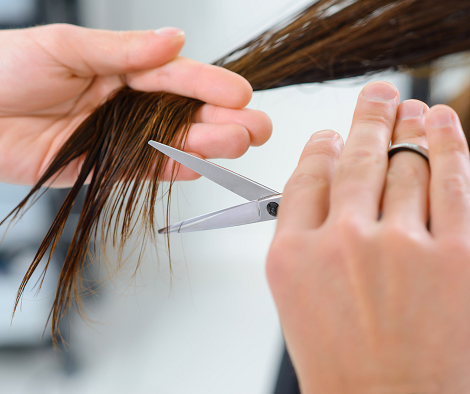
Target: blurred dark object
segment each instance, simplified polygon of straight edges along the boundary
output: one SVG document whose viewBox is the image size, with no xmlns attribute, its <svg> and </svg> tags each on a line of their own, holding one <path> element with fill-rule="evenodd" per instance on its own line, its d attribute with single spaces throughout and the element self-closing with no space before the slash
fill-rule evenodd
<svg viewBox="0 0 470 394">
<path fill-rule="evenodd" d="M 37 24 L 62 23 L 79 24 L 77 8 L 78 6 L 78 0 L 37 0 Z"/>
<path fill-rule="evenodd" d="M 429 106 L 432 106 L 431 99 L 431 77 L 433 73 L 434 68 L 432 63 L 428 63 L 419 67 L 414 68 L 410 70 L 412 78 L 411 95 L 411 99 L 419 100 L 425 103 Z"/>
<path fill-rule="evenodd" d="M 430 80 L 429 76 L 417 76 L 412 78 L 412 91 L 411 98 L 418 100 L 430 105 Z"/>
<path fill-rule="evenodd" d="M 300 394 L 299 386 L 295 371 L 286 348 L 284 346 L 284 352 L 280 367 L 276 384 L 274 394 Z"/>
<path fill-rule="evenodd" d="M 78 0 L 0 0 L 0 29 L 15 28 L 20 28 L 53 23 L 62 23 L 79 24 L 78 15 Z"/>
</svg>

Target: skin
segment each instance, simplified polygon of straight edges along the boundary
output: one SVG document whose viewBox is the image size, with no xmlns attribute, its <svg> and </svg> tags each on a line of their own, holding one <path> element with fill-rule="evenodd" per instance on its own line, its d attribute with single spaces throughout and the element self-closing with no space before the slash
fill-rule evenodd
<svg viewBox="0 0 470 394">
<path fill-rule="evenodd" d="M 185 39 L 184 32 L 175 28 L 165 28 L 158 31 L 134 31 L 118 32 L 88 29 L 69 25 L 60 24 L 17 30 L 0 31 L 0 85 L 2 89 L 0 100 L 0 182 L 31 185 L 35 183 L 62 144 L 80 123 L 114 90 L 125 85 L 144 91 L 165 91 L 202 100 L 207 103 L 201 108 L 190 131 L 186 145 L 187 151 L 203 158 L 235 158 L 241 156 L 249 147 L 263 144 L 271 135 L 272 127 L 270 119 L 262 112 L 244 108 L 252 97 L 252 88 L 244 78 L 227 70 L 178 56 Z M 66 187 L 73 184 L 81 161 L 77 160 L 68 167 L 54 183 L 52 187 Z M 182 166 L 177 180 L 194 180 L 200 176 Z"/>
<path fill-rule="evenodd" d="M 297 168 L 286 186 L 279 212 L 278 224 L 267 262 L 267 275 L 279 313 L 287 345 L 299 378 L 302 393 L 395 394 L 466 393 L 470 392 L 470 263 L 470 164 L 468 148 L 458 117 L 451 108 L 440 105 L 429 109 L 420 101 L 410 100 L 400 104 L 397 89 L 384 81 L 367 85 L 359 96 L 349 137 L 345 145 L 338 134 L 329 130 L 315 133 L 305 147 Z M 408 142 L 429 147 L 429 165 L 417 153 L 399 152 L 388 161 L 387 151 L 391 138 L 393 143 Z"/>
</svg>

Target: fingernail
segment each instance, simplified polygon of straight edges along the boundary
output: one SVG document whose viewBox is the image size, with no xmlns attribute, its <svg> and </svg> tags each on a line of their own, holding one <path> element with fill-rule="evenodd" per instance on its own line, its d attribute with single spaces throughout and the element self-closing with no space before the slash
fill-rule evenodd
<svg viewBox="0 0 470 394">
<path fill-rule="evenodd" d="M 374 82 L 369 84 L 364 88 L 363 93 L 366 98 L 373 101 L 389 101 L 395 98 L 397 91 L 395 87 L 391 84 L 384 82 Z"/>
<path fill-rule="evenodd" d="M 166 27 L 162 28 L 155 30 L 155 33 L 161 36 L 167 37 L 171 37 L 176 36 L 185 35 L 184 31 L 180 29 L 173 27 Z"/>
<path fill-rule="evenodd" d="M 439 128 L 451 125 L 453 121 L 452 113 L 450 109 L 445 107 L 436 107 L 431 109 L 428 113 L 427 118 L 427 123 L 432 127 Z"/>
<path fill-rule="evenodd" d="M 311 136 L 310 141 L 315 141 L 327 139 L 334 139 L 336 138 L 338 134 L 332 130 L 323 130 L 315 133 Z"/>
<path fill-rule="evenodd" d="M 401 120 L 416 118 L 420 118 L 424 113 L 427 108 L 426 108 L 425 104 L 419 101 L 415 100 L 404 101 L 398 108 L 398 112 L 397 117 L 400 121 Z"/>
</svg>

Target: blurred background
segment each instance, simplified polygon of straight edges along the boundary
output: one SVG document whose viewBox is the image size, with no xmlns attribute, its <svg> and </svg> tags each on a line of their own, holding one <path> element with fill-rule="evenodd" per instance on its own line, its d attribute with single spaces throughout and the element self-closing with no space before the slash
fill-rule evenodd
<svg viewBox="0 0 470 394">
<path fill-rule="evenodd" d="M 93 264 L 90 274 L 99 279 L 85 305 L 91 321 L 85 322 L 72 312 L 63 326 L 66 344 L 56 351 L 52 349 L 48 328 L 44 329 L 53 299 L 58 273 L 74 227 L 74 213 L 39 295 L 33 285 L 27 288 L 22 304 L 11 325 L 11 314 L 17 288 L 60 204 L 66 194 L 65 190 L 49 190 L 8 233 L 0 247 L 0 392 L 9 394 L 30 393 L 118 394 L 123 393 L 211 393 L 282 394 L 282 379 L 292 379 L 286 372 L 282 334 L 264 274 L 264 262 L 274 230 L 274 222 L 208 232 L 175 235 L 171 238 L 172 268 L 170 272 L 164 238 L 155 248 L 149 247 L 141 266 L 134 276 L 135 262 L 131 251 L 124 271 L 117 277 L 112 275 L 113 262 Z M 300 0 L 171 0 L 0 0 L 0 28 L 11 28 L 58 22 L 65 22 L 96 28 L 119 30 L 146 29 L 174 26 L 185 29 L 187 39 L 182 55 L 206 62 L 213 61 L 310 1 Z M 265 111 L 274 122 L 273 138 L 262 147 L 253 149 L 236 161 L 215 160 L 220 164 L 281 192 L 295 166 L 303 146 L 313 132 L 327 128 L 337 130 L 346 140 L 358 92 L 371 78 L 357 78 L 352 80 L 286 88 L 254 94 L 249 107 Z M 440 64 L 441 71 L 430 78 L 421 70 L 405 74 L 387 72 L 372 78 L 389 80 L 399 88 L 402 99 L 419 98 L 431 104 L 449 101 L 459 93 L 467 79 L 467 69 L 455 55 Z M 243 202 L 238 197 L 205 179 L 179 185 L 173 198 L 172 222 Z M 6 216 L 28 191 L 28 187 L 0 184 L 0 218 Z M 163 223 L 163 206 L 158 222 Z"/>
</svg>

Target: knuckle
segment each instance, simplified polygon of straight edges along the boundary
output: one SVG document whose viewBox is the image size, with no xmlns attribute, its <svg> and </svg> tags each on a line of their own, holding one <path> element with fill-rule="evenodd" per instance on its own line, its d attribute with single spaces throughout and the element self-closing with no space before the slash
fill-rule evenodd
<svg viewBox="0 0 470 394">
<path fill-rule="evenodd" d="M 426 130 L 424 126 L 424 119 L 421 117 L 417 118 L 397 119 L 394 132 L 393 130 L 393 144 L 406 143 L 415 143 L 419 145 L 426 145 Z"/>
<path fill-rule="evenodd" d="M 467 153 L 468 147 L 466 143 L 462 138 L 462 140 L 458 139 L 451 139 L 447 138 L 438 146 L 438 153 L 446 155 L 454 156 L 454 155 L 467 157 Z"/>
<path fill-rule="evenodd" d="M 37 38 L 39 42 L 47 43 L 57 47 L 64 45 L 64 41 L 66 43 L 72 38 L 74 33 L 78 28 L 72 25 L 63 23 L 57 23 L 27 30 L 33 37 Z"/>
<path fill-rule="evenodd" d="M 197 70 L 196 75 L 194 79 L 193 89 L 193 96 L 196 97 L 198 96 L 198 92 L 201 90 L 201 86 L 203 83 L 203 75 L 205 71 L 209 66 L 210 65 L 205 64 L 201 63 L 203 64 L 200 64 Z"/>
<path fill-rule="evenodd" d="M 158 69 L 158 71 L 153 76 L 155 80 L 157 86 L 159 86 L 159 90 L 163 91 L 167 91 L 171 86 L 171 76 L 170 74 L 165 67 L 162 67 Z"/>
<path fill-rule="evenodd" d="M 456 174 L 450 174 L 445 177 L 442 181 L 440 186 L 440 190 L 447 195 L 458 197 L 462 197 L 467 196 L 470 194 L 469 186 L 467 178 L 461 174 L 454 173 Z"/>
<path fill-rule="evenodd" d="M 48 25 L 44 27 L 45 31 L 46 29 L 51 33 L 56 34 L 60 37 L 69 34 L 76 29 L 76 27 L 72 25 L 63 23 L 58 23 L 54 24 Z"/>
<path fill-rule="evenodd" d="M 388 220 L 384 225 L 381 234 L 382 245 L 386 248 L 394 247 L 397 245 L 402 245 L 419 242 L 420 237 L 419 231 L 410 228 L 407 224 L 400 220 Z"/>
<path fill-rule="evenodd" d="M 279 282 L 285 281 L 293 268 L 293 264 L 291 264 L 293 256 L 304 249 L 306 244 L 302 236 L 301 236 L 295 232 L 289 231 L 278 231 L 271 245 L 266 262 L 266 273 L 269 283 L 272 285 Z"/>
<path fill-rule="evenodd" d="M 439 240 L 439 244 L 441 248 L 445 251 L 447 256 L 459 256 L 463 258 L 467 261 L 470 256 L 470 243 L 466 237 L 464 236 L 459 237 L 452 233 L 452 236 L 442 237 Z"/>
<path fill-rule="evenodd" d="M 426 131 L 423 126 L 423 122 L 422 118 L 420 119 L 413 118 L 411 119 L 399 120 L 396 122 L 401 122 L 399 128 L 396 128 L 393 135 L 393 144 L 412 143 L 423 146 L 427 146 L 426 137 Z"/>
<path fill-rule="evenodd" d="M 216 105 L 206 104 L 202 107 L 204 109 L 201 109 L 208 112 L 208 122 L 211 123 L 216 123 L 214 124 L 225 121 L 225 120 L 223 116 L 222 107 Z"/>
<path fill-rule="evenodd" d="M 117 35 L 122 51 L 125 55 L 123 60 L 123 64 L 125 68 L 131 70 L 135 68 L 132 62 L 132 56 L 130 56 L 130 53 L 132 45 L 133 32 L 129 31 L 118 31 Z"/>
<path fill-rule="evenodd" d="M 334 219 L 331 229 L 331 234 L 334 234 L 334 244 L 330 249 L 334 250 L 342 256 L 343 258 L 348 260 L 368 249 L 373 241 L 370 229 L 364 221 L 356 216 L 344 214 Z M 340 249 L 337 245 L 341 245 Z"/>
<path fill-rule="evenodd" d="M 241 156 L 248 150 L 250 143 L 250 139 L 249 135 L 247 131 L 244 127 L 239 125 L 234 124 L 228 126 L 230 131 L 231 138 L 230 139 L 230 154 L 228 158 L 237 158 Z"/>
<path fill-rule="evenodd" d="M 392 185 L 400 185 L 400 188 L 403 184 L 413 186 L 420 184 L 420 177 L 422 172 L 419 169 L 412 165 L 407 165 L 404 163 L 398 162 L 394 162 L 390 167 L 387 176 L 387 186 Z"/>
<path fill-rule="evenodd" d="M 269 254 L 269 259 L 274 259 L 272 258 L 280 253 L 277 252 L 282 252 L 286 250 L 288 251 L 293 250 L 297 250 L 301 246 L 301 242 L 300 237 L 298 237 L 296 233 L 291 231 L 278 231 L 272 243 Z"/>
<path fill-rule="evenodd" d="M 375 111 L 372 111 L 366 114 L 363 114 L 357 122 L 361 125 L 368 125 L 373 126 L 380 129 L 386 128 L 390 128 L 392 121 L 390 117 L 383 113 L 384 111 L 379 108 Z"/>
<path fill-rule="evenodd" d="M 343 168 L 350 168 L 354 166 L 360 165 L 375 166 L 381 163 L 383 158 L 378 152 L 370 149 L 364 148 L 358 148 L 348 154 L 348 156 L 344 157 L 344 162 L 345 164 Z"/>
<path fill-rule="evenodd" d="M 326 176 L 318 174 L 302 172 L 300 173 L 295 173 L 289 180 L 286 185 L 286 189 L 295 190 L 300 190 L 313 187 L 317 189 L 328 189 L 330 184 L 329 180 Z"/>
<path fill-rule="evenodd" d="M 348 240 L 353 242 L 359 240 L 367 238 L 366 225 L 363 220 L 358 217 L 357 215 L 353 215 L 347 212 L 345 212 L 336 217 L 334 223 L 334 233 L 338 235 L 339 239 L 344 242 Z"/>
</svg>

